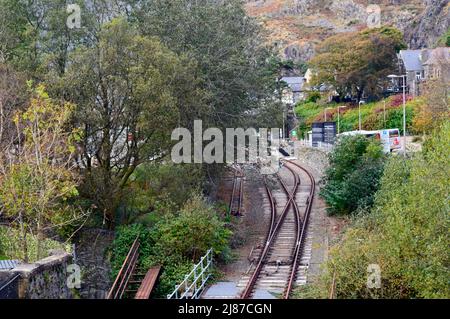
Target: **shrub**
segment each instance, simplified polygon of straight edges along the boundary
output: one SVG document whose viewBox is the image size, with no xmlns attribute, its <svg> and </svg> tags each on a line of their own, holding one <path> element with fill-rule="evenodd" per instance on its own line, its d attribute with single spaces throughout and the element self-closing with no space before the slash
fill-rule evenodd
<svg viewBox="0 0 450 319">
<path fill-rule="evenodd" d="M 201 195 L 192 194 L 191 199 L 187 201 L 179 212 L 169 211 L 175 209 L 175 205 L 161 205 L 162 209 L 167 210 L 162 214 L 155 210 L 152 223 L 146 226 L 142 224 L 135 224 L 119 227 L 114 241 L 111 248 L 112 277 L 116 276 L 134 240 L 138 235 L 140 242 L 139 267 L 146 269 L 152 266 L 161 265 L 162 270 L 158 285 L 155 289 L 154 297 L 164 297 L 173 290 L 175 284 L 183 280 L 185 275 L 191 271 L 192 267 L 207 250 L 212 247 L 216 257 L 227 259 L 229 254 L 229 240 L 232 232 L 225 227 L 225 223 L 220 219 L 212 206 L 207 203 Z"/>
<path fill-rule="evenodd" d="M 379 180 L 383 171 L 384 158 L 381 146 L 378 141 L 368 139 L 363 136 L 343 137 L 336 146 L 330 156 L 330 167 L 325 171 L 324 186 L 321 190 L 320 194 L 325 200 L 328 206 L 328 212 L 331 214 L 349 214 L 356 211 L 358 208 L 369 207 L 373 204 L 373 197 L 379 186 Z"/>
<path fill-rule="evenodd" d="M 346 231 L 340 243 L 331 250 L 329 259 L 326 264 L 325 272 L 317 284 L 316 297 L 327 297 L 334 278 L 336 298 L 450 298 L 450 290 L 448 285 L 450 257 L 448 253 L 449 229 L 450 224 L 448 200 L 449 196 L 448 186 L 450 182 L 450 164 L 448 160 L 450 156 L 450 125 L 448 121 L 427 140 L 422 153 L 409 160 L 399 157 L 393 157 L 387 162 L 381 182 L 381 186 L 375 197 L 375 203 L 370 214 L 366 214 L 356 220 L 352 227 Z M 368 264 L 378 264 L 381 270 L 381 289 L 368 289 L 366 283 L 368 274 L 367 269 Z"/>
<path fill-rule="evenodd" d="M 20 232 L 14 228 L 4 226 L 0 226 L 0 259 L 13 259 L 24 260 L 26 259 L 21 248 L 22 246 L 22 242 L 20 236 Z M 41 243 L 44 254 L 38 258 L 37 253 L 37 236 L 28 232 L 27 237 L 27 246 L 28 262 L 34 262 L 40 259 L 47 257 L 50 250 L 63 250 L 70 252 L 71 249 L 69 245 L 47 238 L 43 239 Z"/>
</svg>

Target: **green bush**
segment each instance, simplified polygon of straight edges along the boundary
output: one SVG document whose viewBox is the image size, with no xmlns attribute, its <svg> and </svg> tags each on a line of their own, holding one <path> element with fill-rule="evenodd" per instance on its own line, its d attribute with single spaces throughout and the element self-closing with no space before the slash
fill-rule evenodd
<svg viewBox="0 0 450 319">
<path fill-rule="evenodd" d="M 449 298 L 450 258 L 448 250 L 450 220 L 448 203 L 450 178 L 450 148 L 450 123 L 447 122 L 426 141 L 423 152 L 408 160 L 401 157 L 391 157 L 387 163 L 381 181 L 381 186 L 375 197 L 375 202 L 370 214 L 357 218 L 353 225 L 346 231 L 342 240 L 331 250 L 329 259 L 326 264 L 325 272 L 316 285 L 316 297 L 328 297 L 334 277 L 336 298 Z M 378 264 L 381 270 L 381 289 L 367 289 L 367 268 L 369 264 Z"/>
<path fill-rule="evenodd" d="M 216 258 L 225 259 L 229 258 L 229 240 L 232 232 L 226 228 L 224 222 L 220 219 L 213 206 L 207 203 L 201 195 L 191 194 L 191 198 L 185 203 L 179 212 L 169 211 L 175 209 L 175 205 L 162 205 L 163 213 L 154 212 L 152 223 L 147 225 L 141 224 L 135 224 L 119 227 L 114 241 L 111 248 L 112 277 L 116 276 L 135 238 L 139 235 L 140 245 L 140 253 L 138 266 L 144 270 L 156 265 L 163 266 L 159 281 L 154 293 L 154 297 L 164 297 L 173 290 L 175 284 L 183 280 L 185 275 L 191 271 L 193 264 L 198 262 L 201 256 L 205 254 L 208 249 L 212 247 Z"/>
<path fill-rule="evenodd" d="M 324 199 L 329 207 L 327 209 L 330 214 L 350 214 L 361 208 L 370 207 L 373 203 L 373 197 L 379 186 L 379 180 L 383 171 L 384 158 L 381 146 L 378 141 L 372 140 L 360 135 L 356 136 L 349 136 L 341 138 L 331 154 L 329 159 L 330 165 L 325 173 L 325 177 L 323 181 L 324 185 L 321 190 L 320 194 Z"/>
<path fill-rule="evenodd" d="M 231 231 L 225 228 L 225 224 L 221 221 L 212 207 L 206 203 L 200 195 L 194 195 L 185 205 L 178 215 L 166 218 L 157 225 L 157 231 L 155 232 L 157 247 L 163 255 L 170 255 L 181 256 L 195 261 L 209 249 L 211 246 L 217 256 L 228 255 L 228 245 L 231 235 Z"/>
<path fill-rule="evenodd" d="M 21 240 L 19 231 L 13 227 L 0 226 L 0 259 L 14 259 L 23 260 L 25 259 L 21 245 Z M 59 242 L 58 241 L 46 238 L 46 239 L 41 240 L 42 250 L 44 254 L 43 258 L 47 257 L 49 250 L 63 250 L 70 252 L 71 250 L 70 245 Z M 37 255 L 37 236 L 27 232 L 28 262 L 34 262 L 38 260 Z"/>
</svg>

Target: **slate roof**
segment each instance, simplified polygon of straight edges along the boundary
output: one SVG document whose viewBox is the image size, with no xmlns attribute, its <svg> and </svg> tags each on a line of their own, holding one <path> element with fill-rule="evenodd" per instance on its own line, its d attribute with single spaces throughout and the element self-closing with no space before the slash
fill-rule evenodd
<svg viewBox="0 0 450 319">
<path fill-rule="evenodd" d="M 290 87 L 293 92 L 300 92 L 302 89 L 304 82 L 304 77 L 282 77 L 280 80 L 284 82 Z"/>
<path fill-rule="evenodd" d="M 9 270 L 15 268 L 17 266 L 18 262 L 17 260 L 0 260 L 0 270 Z"/>
<path fill-rule="evenodd" d="M 423 67 L 421 59 L 422 50 L 401 50 L 399 54 L 404 64 L 406 71 L 422 71 Z"/>
</svg>

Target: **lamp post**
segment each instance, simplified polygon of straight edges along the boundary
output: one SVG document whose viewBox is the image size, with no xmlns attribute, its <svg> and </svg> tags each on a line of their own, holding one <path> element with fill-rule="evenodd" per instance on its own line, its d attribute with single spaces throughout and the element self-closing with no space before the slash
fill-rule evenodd
<svg viewBox="0 0 450 319">
<path fill-rule="evenodd" d="M 391 79 L 398 78 L 402 78 L 403 82 L 403 143 L 402 148 L 403 154 L 406 158 L 406 75 L 390 75 L 387 77 Z"/>
<path fill-rule="evenodd" d="M 386 101 L 384 98 L 383 103 L 384 101 L 383 108 L 383 112 L 384 124 L 384 128 L 386 128 Z"/>
<path fill-rule="evenodd" d="M 324 115 L 325 119 L 324 117 L 324 122 L 327 122 L 327 110 L 329 109 L 333 109 L 330 107 L 328 107 L 326 108 L 325 109 Z"/>
<path fill-rule="evenodd" d="M 360 102 L 359 100 L 359 106 L 358 110 L 359 114 L 359 131 L 361 131 L 361 104 L 365 103 L 364 102 L 362 99 Z"/>
<path fill-rule="evenodd" d="M 337 134 L 341 133 L 340 132 L 340 109 L 342 108 L 346 108 L 346 106 L 338 106 L 337 112 L 338 114 L 338 121 Z"/>
</svg>

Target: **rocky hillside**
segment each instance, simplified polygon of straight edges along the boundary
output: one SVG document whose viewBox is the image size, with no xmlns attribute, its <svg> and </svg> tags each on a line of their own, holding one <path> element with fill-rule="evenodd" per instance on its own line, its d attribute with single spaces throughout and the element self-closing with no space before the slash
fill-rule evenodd
<svg viewBox="0 0 450 319">
<path fill-rule="evenodd" d="M 449 0 L 309 0 L 247 0 L 246 7 L 250 15 L 258 17 L 267 29 L 270 35 L 270 40 L 279 50 L 281 54 L 288 58 L 298 61 L 309 60 L 314 53 L 314 47 L 324 39 L 336 33 L 360 30 L 366 28 L 369 15 L 367 9 L 369 4 L 378 4 L 381 10 L 380 19 L 382 25 L 394 25 L 405 33 L 405 39 L 411 48 L 428 47 L 433 46 L 437 39 L 449 28 L 450 14 Z"/>
</svg>

